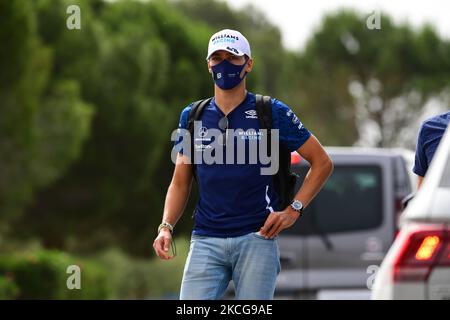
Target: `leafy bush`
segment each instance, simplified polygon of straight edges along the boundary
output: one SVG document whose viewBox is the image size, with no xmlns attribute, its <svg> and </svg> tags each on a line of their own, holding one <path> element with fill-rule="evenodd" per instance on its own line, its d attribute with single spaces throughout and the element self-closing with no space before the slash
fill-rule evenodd
<svg viewBox="0 0 450 320">
<path fill-rule="evenodd" d="M 183 270 L 189 247 L 189 240 L 179 237 L 176 241 L 177 247 L 177 257 L 169 261 L 163 261 L 156 257 L 150 259 L 132 258 L 119 249 L 112 248 L 94 256 L 79 258 L 60 251 L 45 250 L 35 247 L 25 250 L 23 246 L 13 253 L 0 255 L 0 299 L 151 299 L 155 298 L 170 299 L 178 298 Z M 73 273 L 66 273 L 69 265 L 76 265 L 80 267 L 81 273 L 81 289 L 68 290 L 67 283 Z"/>
<path fill-rule="evenodd" d="M 189 241 L 184 238 L 176 238 L 177 250 L 177 258 L 167 261 L 163 261 L 156 257 L 152 259 L 142 259 L 130 258 L 118 249 L 110 249 L 98 256 L 98 262 L 108 267 L 108 273 L 111 280 L 111 286 L 113 287 L 112 298 L 119 299 L 152 299 L 156 298 L 169 299 L 177 299 L 179 295 L 179 291 L 184 267 L 189 247 Z"/>
<path fill-rule="evenodd" d="M 21 299 L 104 299 L 108 297 L 107 276 L 105 269 L 102 266 L 95 263 L 82 261 L 65 253 L 56 251 L 40 250 L 39 251 L 30 253 L 23 253 L 0 256 L 0 276 L 7 274 L 10 279 L 14 282 L 18 289 L 18 294 L 12 296 Z M 67 281 L 71 274 L 66 273 L 67 269 L 71 265 L 79 265 L 81 272 L 81 290 L 74 289 L 70 290 L 67 286 Z M 10 284 L 6 292 L 15 293 Z"/>
<path fill-rule="evenodd" d="M 0 300 L 9 300 L 14 299 L 18 296 L 19 290 L 17 286 L 13 281 L 13 280 L 8 277 L 0 276 Z"/>
</svg>

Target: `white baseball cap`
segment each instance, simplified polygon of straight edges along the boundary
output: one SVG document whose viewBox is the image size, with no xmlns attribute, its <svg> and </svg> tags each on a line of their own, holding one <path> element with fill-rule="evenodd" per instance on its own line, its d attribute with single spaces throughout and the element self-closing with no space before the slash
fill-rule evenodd
<svg viewBox="0 0 450 320">
<path fill-rule="evenodd" d="M 208 52 L 206 60 L 215 52 L 219 50 L 224 50 L 238 56 L 243 56 L 244 54 L 251 58 L 251 53 L 250 46 L 248 40 L 238 31 L 229 29 L 225 29 L 218 32 L 211 36 L 208 47 Z"/>
</svg>

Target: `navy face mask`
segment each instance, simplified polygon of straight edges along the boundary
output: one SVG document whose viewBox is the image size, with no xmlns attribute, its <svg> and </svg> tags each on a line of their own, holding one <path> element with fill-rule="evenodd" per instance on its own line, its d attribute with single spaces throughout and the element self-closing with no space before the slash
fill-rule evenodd
<svg viewBox="0 0 450 320">
<path fill-rule="evenodd" d="M 224 59 L 223 61 L 216 65 L 211 67 L 213 79 L 217 86 L 224 90 L 228 90 L 233 88 L 237 86 L 246 76 L 247 72 L 246 71 L 241 79 L 240 75 L 242 71 L 246 65 L 248 60 L 242 65 L 235 65 L 228 61 L 229 60 Z"/>
</svg>

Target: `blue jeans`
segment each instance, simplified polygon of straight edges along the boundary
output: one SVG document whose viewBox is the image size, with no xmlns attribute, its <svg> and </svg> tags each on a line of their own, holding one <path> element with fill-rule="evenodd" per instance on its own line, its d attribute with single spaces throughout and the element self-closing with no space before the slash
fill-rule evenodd
<svg viewBox="0 0 450 320">
<path fill-rule="evenodd" d="M 269 300 L 273 298 L 275 288 L 276 278 L 280 271 L 279 249 L 277 239 L 267 240 L 255 232 L 239 237 L 221 238 L 192 235 L 190 249 L 185 265 L 180 295 L 180 300 L 201 300 L 222 299 L 230 280 L 233 281 L 237 299 Z"/>
</svg>

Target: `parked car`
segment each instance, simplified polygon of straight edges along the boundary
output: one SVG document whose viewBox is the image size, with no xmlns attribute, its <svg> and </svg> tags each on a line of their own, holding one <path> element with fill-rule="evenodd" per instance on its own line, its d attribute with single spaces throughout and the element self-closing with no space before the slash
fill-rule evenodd
<svg viewBox="0 0 450 320">
<path fill-rule="evenodd" d="M 447 130 L 436 152 L 426 176 L 421 187 L 402 215 L 400 232 L 385 258 L 375 279 L 372 298 L 377 299 L 450 299 L 450 129 Z"/>
<path fill-rule="evenodd" d="M 381 262 L 394 239 L 398 230 L 398 218 L 402 208 L 402 199 L 412 192 L 414 180 L 410 174 L 415 153 L 407 150 L 330 147 L 326 149 L 334 164 L 334 172 L 321 191 L 304 212 L 303 216 L 290 228 L 283 231 L 278 238 L 282 268 L 277 281 L 276 298 L 311 298 L 325 299 L 370 298 L 370 291 L 367 286 L 372 266 L 378 266 Z M 300 175 L 299 187 L 310 166 L 296 153 L 292 153 L 292 170 Z"/>
</svg>

